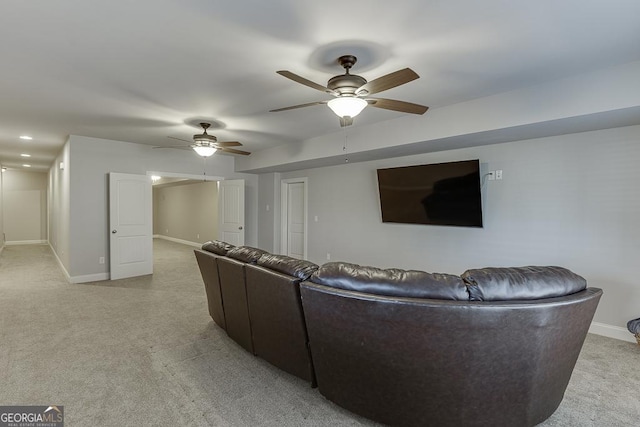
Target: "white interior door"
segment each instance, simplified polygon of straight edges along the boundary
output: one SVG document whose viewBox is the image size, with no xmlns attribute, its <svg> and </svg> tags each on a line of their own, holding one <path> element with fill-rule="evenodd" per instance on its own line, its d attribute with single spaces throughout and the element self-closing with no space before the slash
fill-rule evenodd
<svg viewBox="0 0 640 427">
<path fill-rule="evenodd" d="M 110 225 L 110 276 L 112 280 L 149 274 L 153 274 L 152 217 L 152 185 L 150 176 L 115 173 L 109 173 L 110 213 L 109 217 Z"/>
<path fill-rule="evenodd" d="M 305 177 L 300 179 L 282 180 L 282 234 L 281 243 L 282 241 L 281 253 L 299 259 L 306 259 L 307 253 L 307 182 Z"/>
<path fill-rule="evenodd" d="M 245 218 L 244 193 L 244 180 L 224 180 L 218 182 L 219 186 L 218 190 L 219 222 L 219 239 L 236 246 L 244 245 L 245 233 L 245 226 L 244 222 Z"/>
</svg>

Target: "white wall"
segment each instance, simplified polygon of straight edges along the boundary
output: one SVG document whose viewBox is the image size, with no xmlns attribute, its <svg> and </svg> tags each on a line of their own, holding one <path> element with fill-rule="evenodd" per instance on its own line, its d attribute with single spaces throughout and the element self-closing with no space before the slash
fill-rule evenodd
<svg viewBox="0 0 640 427">
<path fill-rule="evenodd" d="M 258 208 L 259 212 L 258 235 L 258 246 L 261 248 L 270 252 L 278 252 L 280 244 L 280 234 L 275 231 L 279 227 L 280 217 L 280 183 L 281 175 L 278 173 L 267 173 L 259 176 L 259 193 Z"/>
<path fill-rule="evenodd" d="M 68 142 L 68 155 L 62 177 L 68 175 L 68 198 L 65 197 L 66 181 L 54 186 L 59 194 L 51 196 L 57 199 L 52 205 L 53 216 L 59 218 L 51 227 L 60 249 L 62 239 L 68 234 L 68 259 L 66 259 L 56 250 L 72 282 L 90 281 L 108 277 L 109 255 L 108 210 L 108 172 L 143 174 L 151 171 L 190 175 L 205 175 L 246 180 L 246 240 L 248 245 L 257 245 L 257 219 L 256 215 L 257 193 L 257 176 L 234 173 L 234 157 L 219 155 L 207 159 L 206 163 L 194 153 L 182 150 L 152 150 L 152 146 L 71 135 Z M 65 211 L 68 202 L 68 233 L 64 229 L 66 222 Z M 59 171 L 55 162 L 49 174 L 58 175 Z M 106 257 L 106 264 L 98 264 L 99 257 Z"/>
<path fill-rule="evenodd" d="M 153 192 L 153 202 L 154 206 L 153 225 L 154 234 L 172 238 L 201 244 L 209 240 L 215 240 L 218 236 L 218 184 L 214 181 L 208 182 L 199 182 L 158 187 L 154 185 Z"/>
<path fill-rule="evenodd" d="M 48 177 L 45 172 L 14 170 L 7 170 L 3 175 L 3 223 L 7 242 L 24 243 L 34 243 L 47 241 L 47 193 Z"/>
<path fill-rule="evenodd" d="M 61 264 L 64 269 L 68 272 L 70 268 L 69 248 L 70 210 L 70 143 L 67 141 L 53 163 L 49 171 L 49 189 L 48 193 L 49 223 L 48 229 L 49 233 L 49 243 Z"/>
<path fill-rule="evenodd" d="M 635 264 L 640 257 L 640 193 L 638 186 L 640 179 L 640 126 L 613 129 L 439 152 L 429 154 L 283 173 L 281 179 L 305 176 L 309 178 L 309 260 L 323 264 L 329 252 L 332 259 L 384 267 L 393 267 L 459 274 L 470 268 L 490 266 L 557 265 L 566 267 L 587 278 L 589 285 L 605 289 L 595 321 L 623 329 L 627 320 L 640 316 L 640 287 L 637 283 Z M 483 191 L 484 229 L 381 223 L 376 174 L 377 168 L 462 160 L 479 158 L 483 170 L 504 170 L 503 181 L 486 181 Z"/>
</svg>

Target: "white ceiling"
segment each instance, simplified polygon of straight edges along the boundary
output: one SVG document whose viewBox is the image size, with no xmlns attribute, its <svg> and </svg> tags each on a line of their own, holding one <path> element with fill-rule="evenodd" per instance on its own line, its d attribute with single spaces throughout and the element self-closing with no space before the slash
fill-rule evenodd
<svg viewBox="0 0 640 427">
<path fill-rule="evenodd" d="M 16 168 L 25 162 L 19 153 L 28 152 L 34 170 L 46 170 L 70 134 L 156 145 L 174 145 L 168 136 L 190 139 L 200 119 L 215 120 L 218 128 L 210 132 L 222 140 L 239 140 L 249 152 L 336 132 L 339 120 L 324 105 L 271 114 L 271 109 L 329 98 L 324 94 L 276 75 L 276 70 L 288 70 L 322 84 L 343 70 L 330 62 L 342 54 L 354 53 L 361 59 L 352 71 L 370 80 L 405 67 L 413 68 L 422 78 L 379 95 L 437 108 L 598 69 L 640 60 L 640 2 L 636 0 L 542 0 L 529 2 L 509 0 L 453 0 L 343 1 L 271 0 L 267 1 L 175 0 L 100 1 L 96 0 L 4 0 L 0 9 L 0 164 Z M 360 125 L 402 117 L 398 112 L 369 108 L 356 118 Z M 18 138 L 23 134 L 34 136 L 28 143 Z"/>
</svg>

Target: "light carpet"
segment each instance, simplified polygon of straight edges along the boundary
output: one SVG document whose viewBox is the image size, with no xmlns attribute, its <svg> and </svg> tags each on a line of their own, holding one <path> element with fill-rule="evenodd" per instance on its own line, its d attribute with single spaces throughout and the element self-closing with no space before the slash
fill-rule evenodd
<svg viewBox="0 0 640 427">
<path fill-rule="evenodd" d="M 251 355 L 226 336 L 224 331 L 215 325 L 208 314 L 204 288 L 191 247 L 156 239 L 154 243 L 154 274 L 138 278 L 69 285 L 60 269 L 50 248 L 43 245 L 7 246 L 0 256 L 0 405 L 64 405 L 66 426 L 371 426 L 378 425 L 353 414 L 328 401 L 306 383 Z M 640 347 L 630 343 L 589 334 L 560 408 L 541 427 L 563 426 L 600 427 L 640 425 L 640 369 Z"/>
</svg>

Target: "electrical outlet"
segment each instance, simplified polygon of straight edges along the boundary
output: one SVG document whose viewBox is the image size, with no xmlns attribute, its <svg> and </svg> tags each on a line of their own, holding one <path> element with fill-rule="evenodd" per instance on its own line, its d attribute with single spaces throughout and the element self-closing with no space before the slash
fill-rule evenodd
<svg viewBox="0 0 640 427">
<path fill-rule="evenodd" d="M 488 181 L 489 180 L 495 180 L 495 171 L 489 171 L 487 174 Z"/>
<path fill-rule="evenodd" d="M 200 239 L 200 235 L 198 233 L 197 235 L 197 239 Z"/>
<path fill-rule="evenodd" d="M 99 257 L 99 264 L 104 264 L 105 262 L 105 257 Z"/>
<path fill-rule="evenodd" d="M 330 260 L 331 258 L 331 256 L 329 252 L 327 252 L 326 257 L 327 260 Z"/>
<path fill-rule="evenodd" d="M 502 180 L 503 178 L 502 170 L 496 170 L 495 177 L 496 180 Z"/>
</svg>

